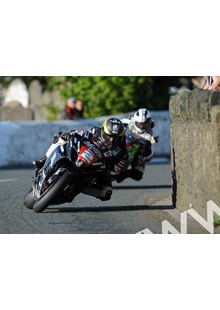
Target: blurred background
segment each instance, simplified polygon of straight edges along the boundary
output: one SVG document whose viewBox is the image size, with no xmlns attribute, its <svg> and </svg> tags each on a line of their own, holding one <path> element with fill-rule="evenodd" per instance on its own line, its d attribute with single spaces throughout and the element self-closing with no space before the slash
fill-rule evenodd
<svg viewBox="0 0 220 310">
<path fill-rule="evenodd" d="M 143 107 L 156 111 L 163 110 L 168 110 L 169 100 L 170 96 L 182 91 L 191 90 L 196 87 L 203 88 L 205 81 L 205 77 L 187 76 L 179 77 L 181 76 L 0 76 L 0 121 L 26 120 L 47 121 L 53 121 L 60 120 L 68 98 L 72 97 L 82 100 L 84 105 L 83 113 L 83 117 L 87 119 L 133 111 Z"/>
</svg>

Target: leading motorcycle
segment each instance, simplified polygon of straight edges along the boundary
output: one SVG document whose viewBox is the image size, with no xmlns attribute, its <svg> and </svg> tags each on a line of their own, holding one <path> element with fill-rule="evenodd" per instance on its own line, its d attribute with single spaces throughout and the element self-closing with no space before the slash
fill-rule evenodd
<svg viewBox="0 0 220 310">
<path fill-rule="evenodd" d="M 109 171 L 106 164 L 106 158 L 111 157 L 111 151 L 107 150 L 103 153 L 92 143 L 79 137 L 78 138 L 74 137 L 70 141 L 63 145 L 58 145 L 52 153 L 47 159 L 44 165 L 41 169 L 36 169 L 34 173 L 32 187 L 25 196 L 24 200 L 24 204 L 27 208 L 32 209 L 36 212 L 42 212 L 50 205 L 57 205 L 73 201 L 76 196 L 80 193 L 93 196 L 103 201 L 110 199 L 112 192 L 112 188 L 107 186 L 103 186 L 103 181 L 108 178 Z"/>
</svg>

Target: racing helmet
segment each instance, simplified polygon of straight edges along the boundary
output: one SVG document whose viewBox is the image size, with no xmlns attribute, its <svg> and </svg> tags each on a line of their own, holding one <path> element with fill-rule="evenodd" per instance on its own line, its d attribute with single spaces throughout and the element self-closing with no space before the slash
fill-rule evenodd
<svg viewBox="0 0 220 310">
<path fill-rule="evenodd" d="M 124 135 L 125 131 L 123 122 L 120 119 L 116 118 L 109 118 L 103 123 L 102 128 L 102 133 L 103 135 L 107 135 L 110 139 L 111 138 L 112 143 L 112 147 L 116 147 L 119 143 L 120 144 L 124 137 Z"/>
<path fill-rule="evenodd" d="M 133 119 L 134 121 L 135 127 L 139 133 L 143 133 L 144 132 L 150 127 L 151 121 L 151 116 L 150 112 L 146 109 L 144 108 L 140 108 L 142 109 L 137 110 L 134 115 Z"/>
</svg>

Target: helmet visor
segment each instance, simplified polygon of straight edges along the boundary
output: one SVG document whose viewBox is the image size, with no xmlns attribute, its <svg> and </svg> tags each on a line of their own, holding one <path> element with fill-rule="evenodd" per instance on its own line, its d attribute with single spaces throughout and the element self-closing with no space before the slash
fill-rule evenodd
<svg viewBox="0 0 220 310">
<path fill-rule="evenodd" d="M 118 144 L 120 139 L 119 139 L 118 135 L 113 135 L 115 134 L 109 135 L 103 132 L 102 135 L 103 142 L 104 140 L 106 145 L 107 145 L 107 148 L 116 147 Z"/>
<path fill-rule="evenodd" d="M 148 128 L 149 128 L 150 123 L 150 119 L 146 120 L 145 122 L 141 122 L 135 121 L 135 123 L 136 127 L 137 127 L 142 130 L 144 130 Z"/>
<path fill-rule="evenodd" d="M 94 142 L 98 147 L 99 149 L 103 150 L 103 151 L 107 149 L 111 149 L 112 145 L 112 140 L 111 142 L 110 136 L 109 136 L 102 131 L 95 133 L 94 136 Z"/>
<path fill-rule="evenodd" d="M 111 136 L 107 135 L 106 133 L 102 132 L 100 137 L 99 138 L 99 139 L 102 144 L 103 148 L 105 148 L 110 149 L 112 146 L 112 141 Z"/>
</svg>

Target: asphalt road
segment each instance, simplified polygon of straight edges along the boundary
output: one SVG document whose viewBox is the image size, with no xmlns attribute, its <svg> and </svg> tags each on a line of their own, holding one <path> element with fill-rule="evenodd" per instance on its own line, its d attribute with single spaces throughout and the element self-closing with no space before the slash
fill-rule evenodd
<svg viewBox="0 0 220 310">
<path fill-rule="evenodd" d="M 171 172 L 170 163 L 166 164 L 150 164 L 146 167 L 144 179 L 138 182 L 131 180 L 127 180 L 119 184 L 113 183 L 114 190 L 111 201 L 103 202 L 93 197 L 81 194 L 74 199 L 73 203 L 60 205 L 56 207 L 52 206 L 47 209 L 42 213 L 36 213 L 32 210 L 27 209 L 23 204 L 23 198 L 25 194 L 31 186 L 31 182 L 33 170 L 29 169 L 0 170 L 0 233 L 3 234 L 106 234 L 134 234 L 148 228 L 154 233 L 162 233 L 161 225 L 162 221 L 167 220 L 173 225 L 177 225 L 172 213 L 173 207 L 169 200 L 171 193 Z M 157 203 L 161 201 L 166 201 L 166 203 Z"/>
</svg>

